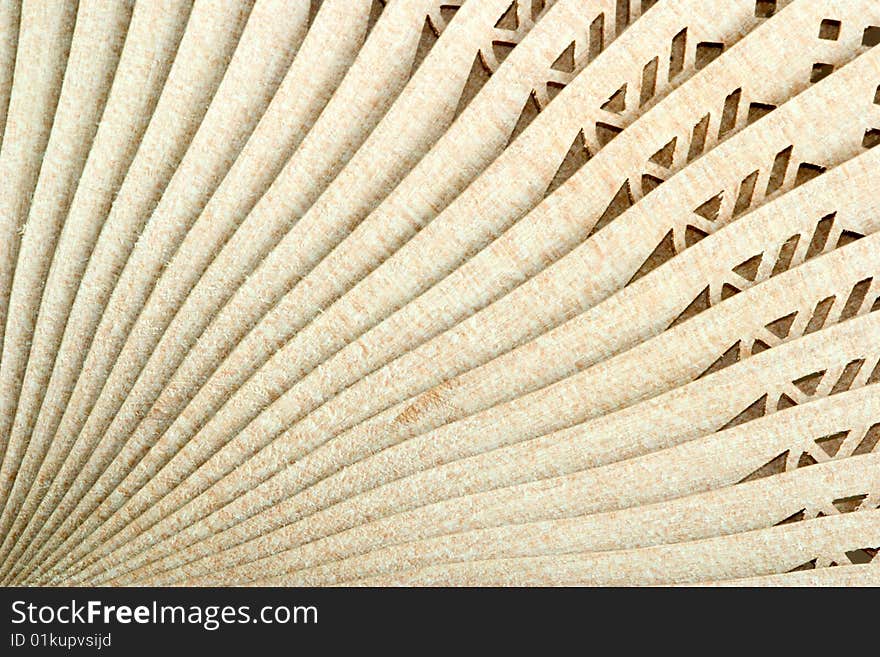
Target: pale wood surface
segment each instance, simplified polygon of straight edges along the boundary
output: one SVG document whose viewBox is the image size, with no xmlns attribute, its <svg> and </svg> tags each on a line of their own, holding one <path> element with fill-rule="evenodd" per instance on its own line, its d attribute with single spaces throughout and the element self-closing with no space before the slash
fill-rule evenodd
<svg viewBox="0 0 880 657">
<path fill-rule="evenodd" d="M 880 3 L 874 0 L 229 0 L 9 1 L 0 8 L 0 574 L 4 584 L 77 585 L 876 585 L 880 563 L 880 395 L 880 200 L 880 49 Z"/>
</svg>

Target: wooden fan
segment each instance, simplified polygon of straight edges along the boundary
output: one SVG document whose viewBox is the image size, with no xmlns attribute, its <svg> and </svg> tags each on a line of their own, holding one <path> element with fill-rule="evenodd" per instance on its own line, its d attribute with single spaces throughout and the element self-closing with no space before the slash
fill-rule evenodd
<svg viewBox="0 0 880 657">
<path fill-rule="evenodd" d="M 876 585 L 880 579 L 880 387 L 880 200 L 880 49 L 880 4 L 875 0 L 92 0 L 55 2 L 0 2 L 0 581 L 8 585 L 573 585 Z"/>
</svg>

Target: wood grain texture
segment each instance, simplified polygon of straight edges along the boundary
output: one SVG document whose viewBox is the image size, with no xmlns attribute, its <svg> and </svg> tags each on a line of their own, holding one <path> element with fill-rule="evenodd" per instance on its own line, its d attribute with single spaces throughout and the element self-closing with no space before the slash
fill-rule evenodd
<svg viewBox="0 0 880 657">
<path fill-rule="evenodd" d="M 880 537 L 880 200 L 880 3 L 872 0 L 65 0 L 11 0 L 0 7 L 0 582 L 7 585 L 545 585 L 858 586 L 878 583 Z"/>
</svg>

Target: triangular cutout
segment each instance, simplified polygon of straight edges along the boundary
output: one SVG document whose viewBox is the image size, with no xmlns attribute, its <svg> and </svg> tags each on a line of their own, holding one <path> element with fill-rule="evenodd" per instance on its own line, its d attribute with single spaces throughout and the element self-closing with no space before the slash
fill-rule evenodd
<svg viewBox="0 0 880 657">
<path fill-rule="evenodd" d="M 789 516 L 783 520 L 778 522 L 775 526 L 779 526 L 789 524 L 791 524 L 805 520 L 805 509 L 803 509 Z"/>
<path fill-rule="evenodd" d="M 809 453 L 803 452 L 800 457 L 797 466 L 798 468 L 807 467 L 818 463 Z M 820 517 L 823 514 L 819 514 Z"/>
<path fill-rule="evenodd" d="M 575 41 L 572 41 L 568 46 L 551 65 L 551 69 L 566 73 L 573 73 L 575 69 Z"/>
<path fill-rule="evenodd" d="M 623 131 L 623 129 L 603 122 L 596 122 L 596 136 L 600 147 L 603 147 L 609 143 L 619 134 Z"/>
<path fill-rule="evenodd" d="M 505 60 L 515 47 L 515 44 L 502 41 L 492 41 L 492 50 L 496 60 L 500 64 Z"/>
<path fill-rule="evenodd" d="M 673 164 L 677 141 L 677 137 L 675 137 L 650 157 L 650 161 L 658 165 L 667 169 L 671 168 Z"/>
<path fill-rule="evenodd" d="M 585 163 L 589 160 L 590 154 L 586 146 L 584 134 L 581 129 L 576 136 L 565 157 L 556 172 L 547 190 L 547 194 L 552 193 L 567 180 Z"/>
<path fill-rule="evenodd" d="M 546 88 L 548 102 L 553 100 L 561 91 L 566 86 L 556 81 L 548 81 Z"/>
<path fill-rule="evenodd" d="M 633 199 L 628 179 L 622 184 L 601 216 L 590 232 L 590 237 L 633 205 Z"/>
<path fill-rule="evenodd" d="M 673 230 L 669 230 L 664 237 L 636 272 L 630 280 L 628 284 L 630 284 L 652 271 L 676 255 L 675 248 Z"/>
<path fill-rule="evenodd" d="M 847 431 L 844 431 L 822 437 L 813 441 L 830 457 L 834 457 L 839 451 L 849 432 Z"/>
<path fill-rule="evenodd" d="M 511 142 L 522 133 L 540 112 L 540 108 L 533 92 L 527 98 L 510 138 L 509 143 Z"/>
<path fill-rule="evenodd" d="M 878 549 L 865 548 L 846 552 L 845 553 L 852 565 L 859 565 L 872 563 L 878 553 Z"/>
<path fill-rule="evenodd" d="M 724 49 L 724 44 L 712 42 L 702 42 L 697 45 L 695 63 L 696 69 L 699 70 L 706 66 L 719 56 L 721 55 Z"/>
<path fill-rule="evenodd" d="M 687 225 L 685 228 L 685 245 L 689 248 L 705 238 L 709 234 L 704 231 L 691 225 Z M 727 284 L 724 286 L 732 287 Z"/>
<path fill-rule="evenodd" d="M 792 312 L 792 313 L 771 322 L 766 325 L 765 328 L 778 338 L 785 339 L 790 334 L 791 328 L 797 316 L 797 312 Z"/>
<path fill-rule="evenodd" d="M 763 260 L 763 254 L 758 254 L 735 266 L 732 271 L 743 278 L 751 282 L 756 280 L 760 265 Z"/>
<path fill-rule="evenodd" d="M 711 374 L 739 362 L 739 354 L 741 341 L 738 341 L 730 347 L 708 368 L 696 378 L 701 378 Z"/>
<path fill-rule="evenodd" d="M 799 165 L 798 168 L 795 181 L 795 186 L 798 186 L 807 182 L 817 177 L 826 171 L 826 167 L 805 162 Z"/>
<path fill-rule="evenodd" d="M 641 176 L 641 184 L 642 196 L 646 196 L 653 191 L 663 183 L 663 179 L 657 177 L 646 173 Z"/>
<path fill-rule="evenodd" d="M 517 13 L 518 2 L 514 0 L 508 8 L 497 21 L 494 27 L 496 28 L 514 31 L 518 28 L 519 23 Z"/>
<path fill-rule="evenodd" d="M 718 217 L 723 197 L 723 192 L 720 193 L 706 201 L 693 210 L 694 213 L 709 221 L 715 221 Z"/>
<path fill-rule="evenodd" d="M 812 570 L 816 568 L 817 560 L 818 559 L 814 559 L 810 561 L 800 565 L 788 571 L 789 572 L 797 572 L 801 571 Z"/>
<path fill-rule="evenodd" d="M 455 112 L 455 117 L 458 117 L 480 90 L 490 77 L 490 73 L 485 66 L 479 53 L 475 56 L 471 70 L 463 88 L 461 96 Z"/>
<path fill-rule="evenodd" d="M 711 306 L 710 301 L 710 289 L 707 285 L 697 296 L 673 321 L 668 328 L 673 327 L 693 317 L 706 310 Z"/>
<path fill-rule="evenodd" d="M 777 105 L 756 102 L 752 102 L 749 106 L 747 116 L 747 123 L 750 125 L 756 121 L 764 117 L 776 109 Z"/>
<path fill-rule="evenodd" d="M 765 342 L 757 338 L 753 343 L 751 349 L 751 354 L 756 355 L 770 349 L 770 346 Z"/>
<path fill-rule="evenodd" d="M 601 109 L 617 114 L 621 114 L 626 108 L 626 104 L 625 100 L 626 96 L 627 85 L 625 82 L 601 107 Z"/>
<path fill-rule="evenodd" d="M 839 237 L 835 248 L 839 248 L 846 245 L 861 239 L 864 235 L 853 231 L 845 230 L 841 232 Z"/>
<path fill-rule="evenodd" d="M 766 393 L 759 398 L 722 427 L 721 430 L 728 429 L 765 416 L 768 395 Z M 783 458 L 782 465 L 784 470 L 784 460 Z M 784 457 L 787 452 L 782 455 Z"/>
<path fill-rule="evenodd" d="M 849 513 L 857 511 L 861 505 L 867 498 L 867 494 L 850 496 L 833 500 L 832 505 L 841 513 Z"/>
<path fill-rule="evenodd" d="M 447 26 L 461 7 L 454 5 L 440 5 L 440 13 L 442 18 Z"/>
<path fill-rule="evenodd" d="M 740 484 L 751 481 L 775 475 L 785 472 L 785 467 L 789 451 L 785 451 L 741 480 Z"/>
<path fill-rule="evenodd" d="M 742 291 L 729 283 L 724 283 L 722 287 L 721 296 L 722 301 L 732 297 Z"/>
<path fill-rule="evenodd" d="M 432 25 L 430 18 L 426 18 L 419 41 L 411 70 L 413 74 L 419 67 L 438 39 L 439 29 Z"/>
<path fill-rule="evenodd" d="M 806 395 L 811 396 L 815 394 L 824 377 L 825 371 L 820 371 L 799 378 L 793 381 L 793 385 Z"/>
<path fill-rule="evenodd" d="M 777 402 L 777 411 L 781 411 L 796 406 L 797 404 L 793 399 L 786 394 L 782 393 Z"/>
</svg>

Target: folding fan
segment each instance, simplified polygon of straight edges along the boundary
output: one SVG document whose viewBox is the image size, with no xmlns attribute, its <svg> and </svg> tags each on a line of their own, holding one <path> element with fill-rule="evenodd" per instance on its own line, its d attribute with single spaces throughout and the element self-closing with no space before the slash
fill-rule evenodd
<svg viewBox="0 0 880 657">
<path fill-rule="evenodd" d="M 880 581 L 880 313 L 880 148 L 880 2 L 873 0 L 327 0 L 10 0 L 0 3 L 0 577 L 5 585 L 877 585 Z"/>
</svg>

